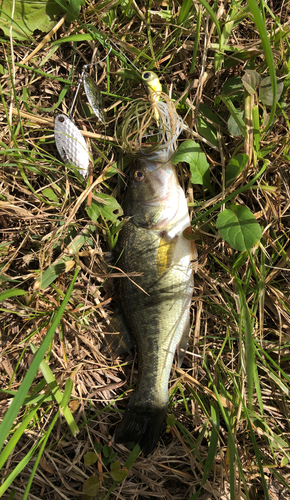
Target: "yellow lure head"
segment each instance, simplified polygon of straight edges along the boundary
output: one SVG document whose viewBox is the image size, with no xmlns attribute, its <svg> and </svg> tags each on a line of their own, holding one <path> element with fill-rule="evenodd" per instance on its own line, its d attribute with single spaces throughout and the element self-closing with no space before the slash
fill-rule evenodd
<svg viewBox="0 0 290 500">
<path fill-rule="evenodd" d="M 150 71 L 144 71 L 142 75 L 142 79 L 146 84 L 148 88 L 149 96 L 153 99 L 151 100 L 157 102 L 158 98 L 158 94 L 162 92 L 162 87 L 161 85 L 158 77 L 154 72 Z M 152 95 L 155 94 L 154 96 Z"/>
</svg>

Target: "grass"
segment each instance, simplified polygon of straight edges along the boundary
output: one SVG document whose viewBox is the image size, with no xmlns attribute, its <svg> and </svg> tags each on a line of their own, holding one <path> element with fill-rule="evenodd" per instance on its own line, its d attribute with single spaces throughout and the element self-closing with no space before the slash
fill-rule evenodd
<svg viewBox="0 0 290 500">
<path fill-rule="evenodd" d="M 289 87 L 290 53 L 287 3 L 257 4 L 255 0 L 227 4 L 175 2 L 166 5 L 151 1 L 141 6 L 134 2 L 93 2 L 84 6 L 74 24 L 62 24 L 30 60 L 26 59 L 45 36 L 40 32 L 28 42 L 1 36 L 1 77 L 0 258 L 0 322 L 1 328 L 0 391 L 0 497 L 11 499 L 145 499 L 155 497 L 180 500 L 215 499 L 289 499 L 290 304 L 289 297 Z M 112 249 L 122 225 L 122 211 L 115 196 L 123 181 L 120 169 L 122 118 L 135 99 L 145 95 L 135 70 L 151 69 L 157 73 L 165 92 L 178 102 L 177 111 L 195 133 L 210 169 L 210 184 L 192 184 L 187 162 L 178 167 L 182 185 L 186 189 L 199 258 L 192 308 L 192 329 L 187 354 L 181 369 L 173 365 L 169 387 L 170 402 L 167 423 L 156 450 L 145 459 L 137 448 L 130 451 L 111 440 L 136 380 L 137 366 L 133 353 L 112 360 L 102 346 L 104 333 L 114 308 L 111 278 L 120 270 L 108 268 L 104 254 Z M 91 112 L 81 89 L 73 119 L 88 141 L 94 176 L 86 183 L 59 159 L 53 139 L 53 122 L 57 112 L 68 113 L 82 67 L 105 57 L 107 38 L 115 43 L 109 57 L 89 71 L 96 76 L 108 111 L 105 128 Z M 249 208 L 262 228 L 262 239 L 250 250 L 239 251 L 221 237 L 216 225 L 218 214 L 233 203 Z M 238 154 L 242 167 L 232 161 Z"/>
</svg>

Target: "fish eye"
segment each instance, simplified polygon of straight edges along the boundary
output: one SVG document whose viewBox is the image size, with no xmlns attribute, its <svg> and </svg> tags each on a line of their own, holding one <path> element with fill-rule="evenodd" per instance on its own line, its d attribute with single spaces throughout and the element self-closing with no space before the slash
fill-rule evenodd
<svg viewBox="0 0 290 500">
<path fill-rule="evenodd" d="M 144 72 L 142 76 L 144 80 L 148 80 L 150 78 L 151 74 L 150 72 Z"/>
<path fill-rule="evenodd" d="M 139 170 L 138 170 L 134 172 L 134 178 L 138 181 L 140 181 L 144 180 L 145 177 L 143 172 Z"/>
</svg>

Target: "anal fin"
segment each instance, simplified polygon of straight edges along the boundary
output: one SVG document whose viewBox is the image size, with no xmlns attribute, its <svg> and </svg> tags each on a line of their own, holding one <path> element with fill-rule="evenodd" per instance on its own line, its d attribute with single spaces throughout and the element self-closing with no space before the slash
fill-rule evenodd
<svg viewBox="0 0 290 500">
<path fill-rule="evenodd" d="M 110 352 L 111 356 L 114 358 L 118 357 L 121 354 L 128 351 L 134 347 L 134 343 L 123 317 L 123 316 L 119 308 L 117 308 L 114 313 L 112 317 L 105 336 L 105 340 Z"/>
<path fill-rule="evenodd" d="M 183 362 L 185 355 L 187 349 L 190 332 L 190 324 L 189 319 L 185 327 L 178 345 L 177 346 L 178 366 L 180 368 Z"/>
</svg>

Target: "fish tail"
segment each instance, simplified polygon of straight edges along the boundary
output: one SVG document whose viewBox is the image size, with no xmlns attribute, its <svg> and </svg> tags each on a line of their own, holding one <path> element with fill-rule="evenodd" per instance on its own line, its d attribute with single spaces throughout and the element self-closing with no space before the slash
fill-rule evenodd
<svg viewBox="0 0 290 500">
<path fill-rule="evenodd" d="M 167 411 L 167 404 L 162 406 L 154 406 L 149 403 L 141 404 L 137 401 L 130 402 L 134 398 L 132 396 L 124 415 L 123 419 L 117 429 L 114 438 L 115 442 L 124 444 L 134 442 L 139 445 L 145 456 L 147 456 L 155 447 L 160 436 L 163 424 L 165 420 Z"/>
</svg>

